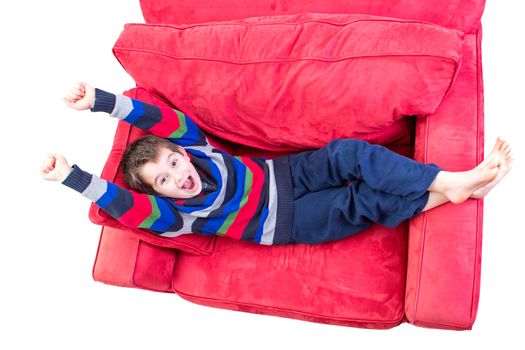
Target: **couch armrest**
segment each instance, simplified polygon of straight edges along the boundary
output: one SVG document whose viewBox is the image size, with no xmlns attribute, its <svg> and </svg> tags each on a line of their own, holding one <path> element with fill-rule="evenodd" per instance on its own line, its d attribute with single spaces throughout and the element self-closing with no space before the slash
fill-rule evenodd
<svg viewBox="0 0 525 350">
<path fill-rule="evenodd" d="M 165 292 L 172 292 L 171 283 L 173 270 L 176 263 L 177 250 L 153 245 L 138 238 L 127 231 L 103 225 L 96 258 L 93 269 L 93 278 L 97 281 L 116 286 L 136 288 Z"/>
<path fill-rule="evenodd" d="M 476 317 L 479 297 L 482 237 L 483 201 L 469 199 L 464 204 L 456 205 L 449 203 L 422 214 L 410 221 L 406 293 L 405 298 L 405 313 L 409 322 L 419 326 L 450 329 L 471 329 Z M 481 31 L 476 35 L 466 35 L 463 62 L 457 80 L 447 96 L 434 115 L 416 120 L 415 159 L 427 163 L 434 163 L 448 170 L 455 171 L 465 170 L 473 167 L 483 159 L 483 93 L 480 49 L 481 39 Z"/>
</svg>

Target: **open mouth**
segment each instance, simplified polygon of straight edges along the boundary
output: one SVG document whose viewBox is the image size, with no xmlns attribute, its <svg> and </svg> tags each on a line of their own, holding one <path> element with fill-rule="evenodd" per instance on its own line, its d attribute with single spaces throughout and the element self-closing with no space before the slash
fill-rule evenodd
<svg viewBox="0 0 525 350">
<path fill-rule="evenodd" d="M 189 176 L 185 181 L 183 184 L 182 188 L 186 190 L 191 190 L 195 188 L 196 184 L 192 176 Z"/>
</svg>

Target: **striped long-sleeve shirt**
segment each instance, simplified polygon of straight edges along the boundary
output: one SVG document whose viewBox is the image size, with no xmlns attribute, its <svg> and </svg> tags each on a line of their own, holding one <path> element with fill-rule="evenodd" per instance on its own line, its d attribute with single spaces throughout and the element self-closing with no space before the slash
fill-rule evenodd
<svg viewBox="0 0 525 350">
<path fill-rule="evenodd" d="M 121 95 L 115 95 L 96 89 L 95 103 L 91 111 L 105 111 L 112 116 L 171 141 L 183 147 L 190 154 L 192 163 L 198 171 L 203 183 L 209 182 L 214 184 L 211 191 L 204 191 L 198 196 L 187 199 L 168 198 L 155 195 L 148 195 L 129 190 L 84 171 L 75 165 L 73 170 L 63 183 L 79 192 L 120 222 L 129 227 L 147 229 L 163 236 L 172 237 L 188 233 L 198 233 L 208 235 L 219 235 L 266 245 L 290 243 L 293 218 L 293 205 L 292 186 L 287 156 L 273 159 L 233 156 L 211 146 L 206 137 L 194 122 L 183 113 L 175 109 L 158 107 Z"/>
</svg>

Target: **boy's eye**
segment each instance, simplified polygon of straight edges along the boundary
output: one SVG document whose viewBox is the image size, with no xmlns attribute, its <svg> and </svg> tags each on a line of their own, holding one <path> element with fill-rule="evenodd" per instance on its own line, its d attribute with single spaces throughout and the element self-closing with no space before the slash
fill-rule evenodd
<svg viewBox="0 0 525 350">
<path fill-rule="evenodd" d="M 177 162 L 178 161 L 174 160 L 172 162 L 172 166 L 175 166 Z"/>
<path fill-rule="evenodd" d="M 164 177 L 160 180 L 160 184 L 162 185 L 168 180 L 166 179 L 168 178 Z"/>
</svg>

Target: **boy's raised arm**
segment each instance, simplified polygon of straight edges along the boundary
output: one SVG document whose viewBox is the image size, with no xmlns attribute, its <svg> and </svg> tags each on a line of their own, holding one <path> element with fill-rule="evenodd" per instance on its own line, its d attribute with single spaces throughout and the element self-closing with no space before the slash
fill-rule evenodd
<svg viewBox="0 0 525 350">
<path fill-rule="evenodd" d="M 195 123 L 183 113 L 175 109 L 164 107 L 160 107 L 153 105 L 121 95 L 117 95 L 98 89 L 96 89 L 84 83 L 79 83 L 70 90 L 69 95 L 64 99 L 67 105 L 74 109 L 81 110 L 90 109 L 94 112 L 105 112 L 110 114 L 110 116 L 117 118 L 133 125 L 141 129 L 146 130 L 157 136 L 169 139 L 174 142 L 182 146 L 203 145 L 207 144 L 206 137 Z"/>
<path fill-rule="evenodd" d="M 148 229 L 158 233 L 181 230 L 183 222 L 181 215 L 171 204 L 169 200 L 159 196 L 143 194 L 128 190 L 117 185 L 102 179 L 81 169 L 75 165 L 71 167 L 63 156 L 51 153 L 41 167 L 41 176 L 45 179 L 51 181 L 60 181 L 65 185 L 79 192 L 124 225 L 128 227 Z"/>
</svg>

